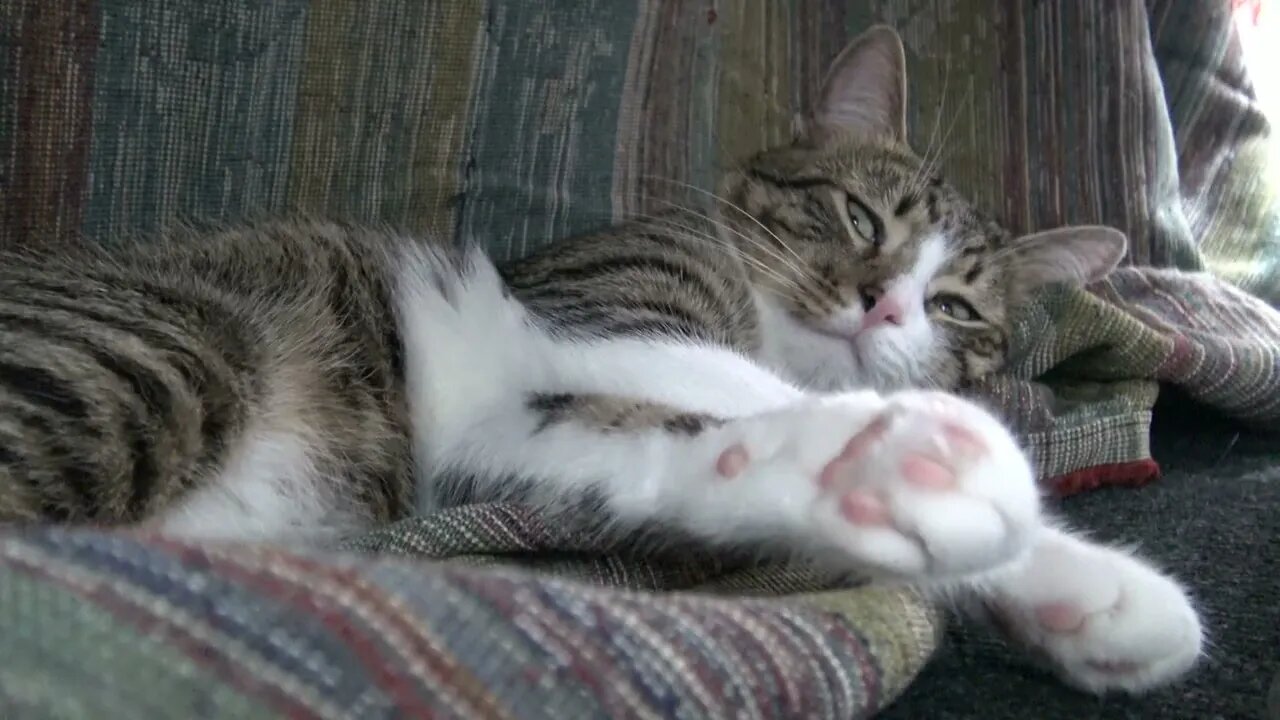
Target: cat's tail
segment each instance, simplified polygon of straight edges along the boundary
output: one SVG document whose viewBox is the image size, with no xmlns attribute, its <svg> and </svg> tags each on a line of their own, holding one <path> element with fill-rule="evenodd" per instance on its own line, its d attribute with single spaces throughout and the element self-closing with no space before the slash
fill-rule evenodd
<svg viewBox="0 0 1280 720">
<path fill-rule="evenodd" d="M 397 302 L 403 339 L 406 381 L 413 421 L 420 431 L 430 432 L 467 425 L 468 420 L 541 386 L 554 370 L 555 342 L 511 293 L 491 260 L 479 248 L 462 251 L 418 248 L 401 263 Z"/>
</svg>

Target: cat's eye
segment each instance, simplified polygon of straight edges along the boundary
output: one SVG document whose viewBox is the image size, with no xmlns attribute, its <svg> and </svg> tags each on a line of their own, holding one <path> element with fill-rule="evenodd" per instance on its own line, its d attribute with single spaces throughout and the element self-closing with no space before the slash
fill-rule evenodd
<svg viewBox="0 0 1280 720">
<path fill-rule="evenodd" d="M 855 232 L 863 239 L 874 244 L 879 244 L 879 234 L 877 225 L 873 221 L 870 213 L 864 205 L 854 198 L 849 198 L 847 202 L 847 212 L 850 223 Z"/>
<path fill-rule="evenodd" d="M 958 321 L 965 322 L 976 321 L 980 319 L 977 312 L 969 302 L 955 295 L 947 294 L 939 294 L 930 299 L 929 304 L 931 309 Z"/>
</svg>

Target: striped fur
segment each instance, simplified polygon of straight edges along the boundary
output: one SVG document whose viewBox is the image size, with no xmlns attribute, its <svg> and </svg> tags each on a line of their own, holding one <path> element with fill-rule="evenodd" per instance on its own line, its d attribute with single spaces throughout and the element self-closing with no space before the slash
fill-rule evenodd
<svg viewBox="0 0 1280 720">
<path fill-rule="evenodd" d="M 389 295 L 390 234 L 330 224 L 283 222 L 208 234 L 172 233 L 150 245 L 119 248 L 109 253 L 85 249 L 55 258 L 10 255 L 0 260 L 0 518 L 101 523 L 135 522 L 154 515 L 221 472 L 249 431 L 311 427 L 318 472 L 355 500 L 363 520 L 388 520 L 404 515 L 411 499 L 411 468 L 398 336 Z"/>
</svg>

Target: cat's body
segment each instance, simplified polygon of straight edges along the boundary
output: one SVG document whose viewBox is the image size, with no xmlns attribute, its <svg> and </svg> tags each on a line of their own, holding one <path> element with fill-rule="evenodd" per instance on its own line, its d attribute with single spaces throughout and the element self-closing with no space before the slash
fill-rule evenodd
<svg viewBox="0 0 1280 720">
<path fill-rule="evenodd" d="M 0 520 L 145 525 L 194 538 L 316 542 L 469 497 L 512 497 L 571 512 L 590 507 L 601 530 L 626 532 L 656 523 L 708 544 L 773 548 L 844 569 L 939 589 L 994 614 L 1013 636 L 1035 647 L 1068 679 L 1086 688 L 1140 690 L 1185 672 L 1201 651 L 1200 623 L 1178 585 L 1124 552 L 1095 546 L 1051 526 L 1041 513 L 1031 468 L 1007 430 L 983 410 L 947 394 L 902 388 L 953 388 L 993 370 L 1006 358 L 1009 308 L 1049 282 L 1085 282 L 1109 272 L 1124 251 L 1123 236 L 1102 228 L 1067 229 L 1016 240 L 978 214 L 905 147 L 902 46 L 890 30 L 871 30 L 838 58 L 807 128 L 795 145 L 763 153 L 726 177 L 720 201 L 706 214 L 677 211 L 566 243 L 498 270 L 480 252 L 458 252 L 381 229 L 296 219 L 200 235 L 172 234 L 150 244 L 50 258 L 11 257 L 0 260 Z"/>
<path fill-rule="evenodd" d="M 103 251 L 83 249 L 49 257 L 6 257 L 0 263 L 0 401 L 7 476 L 0 489 L 0 517 L 114 524 L 179 516 L 218 488 L 244 484 L 240 476 L 280 475 L 278 464 L 306 462 L 310 473 L 332 480 L 332 492 L 359 499 L 321 524 L 338 532 L 404 516 L 414 495 L 401 346 L 391 293 L 400 238 L 384 231 L 319 223 L 280 222 L 216 233 L 169 233 L 155 242 Z M 294 514 L 321 506 L 309 486 L 278 506 L 279 527 L 222 525 L 220 535 L 286 535 Z M 251 505 L 270 504 L 260 490 L 242 489 Z"/>
</svg>

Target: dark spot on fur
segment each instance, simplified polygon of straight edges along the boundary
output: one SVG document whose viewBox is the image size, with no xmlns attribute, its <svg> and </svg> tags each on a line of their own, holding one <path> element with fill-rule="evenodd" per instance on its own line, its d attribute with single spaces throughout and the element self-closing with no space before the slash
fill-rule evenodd
<svg viewBox="0 0 1280 720">
<path fill-rule="evenodd" d="M 937 192 L 931 188 L 925 195 L 925 200 L 928 217 L 930 223 L 934 224 L 938 223 L 942 216 L 939 206 L 939 200 Z"/>
<path fill-rule="evenodd" d="M 540 416 L 539 422 L 535 431 L 540 432 L 552 425 L 561 422 L 577 400 L 576 396 L 568 393 L 538 393 L 531 396 L 526 403 L 527 408 Z"/>
<path fill-rule="evenodd" d="M 128 436 L 133 465 L 132 481 L 127 506 L 128 513 L 134 518 L 140 518 L 144 515 L 147 505 L 157 486 L 160 473 L 152 453 L 153 448 L 148 434 L 133 418 L 128 418 L 125 430 Z"/>
<path fill-rule="evenodd" d="M 98 499 L 99 483 L 102 479 L 101 471 L 96 467 L 74 457 L 67 449 L 55 444 L 50 447 L 50 455 L 55 459 L 66 488 L 71 490 L 77 501 L 75 509 L 67 508 L 61 518 L 56 519 L 70 520 L 77 516 L 81 519 L 95 518 L 103 508 Z"/>
<path fill-rule="evenodd" d="M 982 263 L 975 261 L 974 265 L 965 273 L 964 280 L 967 284 L 972 285 L 981 273 L 983 269 Z"/>
<path fill-rule="evenodd" d="M 709 427 L 719 423 L 713 418 L 706 415 L 687 413 L 672 416 L 663 422 L 663 429 L 670 433 L 692 436 L 699 435 Z"/>
</svg>

